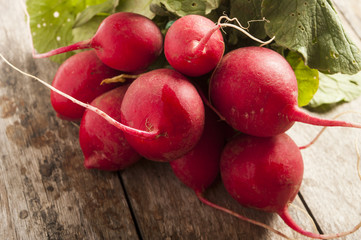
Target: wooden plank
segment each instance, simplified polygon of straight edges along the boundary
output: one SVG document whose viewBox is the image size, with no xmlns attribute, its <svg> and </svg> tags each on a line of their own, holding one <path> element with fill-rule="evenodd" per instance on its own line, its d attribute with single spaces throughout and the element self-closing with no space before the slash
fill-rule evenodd
<svg viewBox="0 0 361 240">
<path fill-rule="evenodd" d="M 305 165 L 304 181 L 301 190 L 303 196 L 319 225 L 324 233 L 335 233 L 350 230 L 361 221 L 361 211 L 359 202 L 361 198 L 361 182 L 358 177 L 356 164 L 357 160 L 356 146 L 356 140 L 361 138 L 361 130 L 341 128 L 328 128 L 325 132 L 315 144 L 309 148 L 302 151 Z M 310 126 L 303 124 L 297 124 L 287 133 L 300 145 L 308 142 L 320 129 L 320 127 Z M 343 105 L 326 114 L 321 114 L 322 117 L 329 118 L 347 110 L 358 110 L 361 103 L 361 98 L 349 104 Z M 342 119 L 355 122 L 360 122 L 360 116 L 344 115 Z M 356 233 L 347 237 L 346 239 L 361 239 L 361 231 L 357 231 Z M 360 143 L 358 140 L 357 147 L 361 149 Z"/>
<path fill-rule="evenodd" d="M 350 230 L 361 221 L 361 210 L 360 206 L 361 192 L 361 182 L 357 173 L 357 152 L 356 148 L 361 149 L 361 145 L 360 141 L 361 133 L 361 129 L 337 128 L 328 128 L 318 141 L 310 148 L 302 151 L 305 163 L 305 169 L 304 182 L 301 188 L 301 192 L 321 229 L 326 234 L 346 231 Z M 345 29 L 358 46 L 361 47 L 361 36 L 359 32 L 361 25 L 361 19 L 358 12 L 361 8 L 361 2 L 357 0 L 351 0 L 349 1 L 334 1 L 344 25 Z M 303 124 L 296 124 L 288 133 L 300 144 L 304 144 L 322 128 Z M 360 111 L 361 98 L 346 104 L 341 105 L 324 114 L 316 114 L 325 118 L 330 118 L 348 110 Z M 339 119 L 360 123 L 360 114 L 346 114 Z M 361 229 L 357 232 L 342 239 L 361 239 Z"/>
<path fill-rule="evenodd" d="M 224 213 L 203 204 L 198 200 L 193 191 L 189 189 L 179 181 L 174 175 L 169 165 L 165 163 L 158 163 L 145 160 L 126 170 L 122 173 L 122 177 L 143 239 L 259 239 L 284 239 L 267 230 L 241 221 Z M 299 239 L 307 239 L 288 228 L 277 215 L 268 213 L 263 213 L 256 210 L 249 209 L 242 207 L 234 200 L 230 197 L 219 180 L 206 192 L 207 198 L 220 205 L 233 210 L 248 217 L 270 225 L 276 229 L 291 237 Z M 313 230 L 313 226 L 307 215 L 295 208 L 291 207 L 291 214 L 295 217 L 296 221 L 305 225 L 308 229 Z M 295 200 L 295 205 L 302 206 L 298 200 Z"/>
<path fill-rule="evenodd" d="M 136 239 L 137 235 L 122 188 L 115 174 L 84 170 L 82 166 L 82 158 L 77 139 L 77 128 L 73 124 L 57 119 L 51 109 L 49 101 L 49 91 L 38 84 L 19 75 L 1 62 L 0 75 L 0 155 L 0 239 L 113 239 L 117 238 Z M 270 232 L 240 221 L 201 204 L 192 192 L 178 181 L 167 164 L 143 161 L 121 173 L 142 237 L 148 239 L 281 239 Z M 353 146 L 354 136 L 344 138 L 345 135 L 356 134 L 355 130 L 331 129 L 313 147 L 304 151 L 305 165 L 305 181 L 301 191 L 324 232 L 334 232 L 350 228 L 360 217 L 357 203 L 360 198 L 358 179 L 354 177 L 355 150 Z M 0 9 L 8 9 L 0 15 L 0 51 L 19 67 L 44 79 L 51 79 L 58 66 L 46 60 L 33 60 L 30 55 L 29 45 L 19 3 L 15 1 L 10 2 L 3 0 L 0 4 Z M 254 219 L 264 222 L 297 239 L 306 239 L 291 231 L 276 215 L 243 208 L 230 198 L 219 181 L 205 194 L 213 201 Z M 305 143 L 319 130 L 308 126 L 296 125 L 290 133 L 298 143 Z M 310 230 L 314 229 L 305 215 L 294 208 L 291 208 L 297 222 Z M 349 107 L 358 109 L 359 101 L 349 105 L 344 105 L 334 111 L 340 112 Z M 360 239 L 359 231 L 348 239 Z M 335 147 L 329 148 L 329 141 L 336 140 Z M 340 206 L 339 211 L 333 206 Z M 333 116 L 334 112 L 326 116 Z M 332 159 L 339 159 L 338 163 Z"/>
<path fill-rule="evenodd" d="M 86 170 L 83 166 L 83 157 L 77 140 L 78 132 L 78 127 L 72 123 L 58 119 L 55 115 L 50 103 L 49 90 L 16 72 L 1 60 L 0 67 L 0 150 L 0 239 L 139 239 L 117 174 Z M 0 1 L 0 8 L 3 12 L 0 16 L 0 52 L 9 60 L 18 67 L 51 82 L 58 65 L 46 60 L 33 60 L 31 56 L 31 46 L 21 6 L 21 1 Z"/>
</svg>

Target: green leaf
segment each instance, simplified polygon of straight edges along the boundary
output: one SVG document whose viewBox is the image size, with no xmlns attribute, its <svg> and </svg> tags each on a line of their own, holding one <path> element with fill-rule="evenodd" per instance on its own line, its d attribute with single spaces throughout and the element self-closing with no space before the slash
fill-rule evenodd
<svg viewBox="0 0 361 240">
<path fill-rule="evenodd" d="M 77 15 L 75 22 L 73 27 L 75 28 L 80 26 L 86 23 L 92 19 L 92 18 L 98 14 L 107 13 L 109 14 L 114 13 L 116 7 L 117 7 L 119 0 L 108 0 L 104 2 L 104 0 L 99 1 L 99 0 L 97 1 L 101 3 L 94 5 L 87 6 L 86 9 Z"/>
<path fill-rule="evenodd" d="M 331 105 L 342 102 L 348 102 L 355 99 L 361 95 L 361 72 L 353 75 L 340 74 L 329 75 L 331 74 L 324 74 L 320 73 L 320 81 L 319 88 L 314 97 L 311 101 L 308 106 L 312 108 L 318 107 L 322 105 Z"/>
<path fill-rule="evenodd" d="M 77 42 L 81 41 L 85 39 L 89 39 L 94 36 L 98 28 L 101 23 L 106 17 L 107 16 L 94 16 L 93 18 L 85 23 L 79 27 L 75 28 L 72 29 L 73 38 L 73 42 Z"/>
<path fill-rule="evenodd" d="M 307 0 L 301 1 L 279 0 L 264 0 L 262 6 L 262 15 L 271 22 L 265 24 L 266 31 L 269 37 L 275 36 L 276 43 L 285 48 L 301 53 L 305 61 L 306 65 L 326 73 L 338 73 L 355 74 L 361 70 L 361 52 L 345 33 L 340 20 L 330 0 Z"/>
<path fill-rule="evenodd" d="M 140 14 L 149 18 L 152 19 L 155 15 L 150 9 L 150 5 L 152 4 L 153 0 L 119 0 L 119 4 L 116 10 L 118 12 L 132 12 Z"/>
<path fill-rule="evenodd" d="M 70 44 L 74 38 L 71 33 L 75 18 L 78 13 L 84 9 L 84 4 L 76 0 L 64 0 L 60 1 L 46 0 L 42 1 L 32 0 L 27 0 L 27 10 L 30 16 L 30 25 L 34 46 L 38 53 L 44 53 L 56 48 Z M 51 59 L 57 62 L 61 62 L 73 54 L 71 53 L 67 53 L 51 57 Z"/>
<path fill-rule="evenodd" d="M 286 58 L 295 72 L 297 78 L 298 88 L 298 105 L 303 106 L 307 105 L 313 97 L 317 90 L 319 85 L 319 75 L 318 70 L 312 69 L 305 65 L 301 55 L 295 52 L 289 52 Z"/>
<path fill-rule="evenodd" d="M 191 14 L 203 15 L 204 16 L 210 14 L 212 10 L 214 10 L 219 7 L 221 0 L 205 0 L 207 1 L 201 0 L 155 0 L 154 3 L 155 4 L 163 6 L 170 12 L 180 17 Z"/>
</svg>

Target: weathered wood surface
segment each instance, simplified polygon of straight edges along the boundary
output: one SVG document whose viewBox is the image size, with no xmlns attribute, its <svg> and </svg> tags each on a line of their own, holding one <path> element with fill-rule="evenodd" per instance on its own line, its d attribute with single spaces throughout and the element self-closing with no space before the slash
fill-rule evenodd
<svg viewBox="0 0 361 240">
<path fill-rule="evenodd" d="M 0 239 L 282 239 L 276 235 L 258 227 L 243 222 L 200 203 L 193 192 L 180 183 L 172 173 L 168 164 L 150 162 L 145 160 L 119 173 L 110 173 L 85 170 L 82 165 L 83 157 L 77 140 L 78 132 L 78 125 L 56 118 L 49 100 L 49 90 L 38 83 L 17 73 L 1 61 L 0 68 Z M 326 233 L 332 233 L 350 229 L 361 220 L 361 210 L 359 202 L 361 198 L 361 184 L 356 171 L 356 160 L 355 139 L 361 137 L 361 131 L 348 129 L 329 128 L 314 146 L 303 151 L 305 163 L 305 178 L 301 191 L 303 197 L 322 231 Z M 31 58 L 31 44 L 24 19 L 20 0 L 12 1 L 0 0 L 0 52 L 17 66 L 26 71 L 50 82 L 58 66 L 47 59 L 35 60 Z M 278 216 L 241 207 L 229 197 L 219 180 L 205 195 L 211 200 L 247 216 L 268 224 L 291 237 L 299 239 L 306 239 L 288 228 Z M 356 30 L 355 26 L 361 26 L 361 20 L 358 16 L 359 0 L 337 2 L 345 21 L 349 21 L 348 31 Z M 300 145 L 307 142 L 318 132 L 320 128 L 297 123 L 289 132 L 296 142 Z M 298 223 L 311 231 L 315 231 L 308 217 L 297 208 L 291 207 L 292 214 Z M 360 98 L 354 102 L 340 106 L 323 116 L 329 117 L 349 109 L 358 110 L 361 103 Z M 360 122 L 358 115 L 346 115 L 342 118 Z M 361 231 L 359 231 L 345 239 L 361 239 Z M 294 203 L 304 208 L 303 204 L 298 197 Z M 361 36 L 353 33 L 354 38 Z"/>
</svg>

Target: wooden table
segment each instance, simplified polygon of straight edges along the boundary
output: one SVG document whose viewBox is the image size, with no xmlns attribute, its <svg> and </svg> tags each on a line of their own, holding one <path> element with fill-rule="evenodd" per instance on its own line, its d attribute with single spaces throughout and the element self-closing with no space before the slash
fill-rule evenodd
<svg viewBox="0 0 361 240">
<path fill-rule="evenodd" d="M 200 203 L 193 192 L 176 179 L 168 164 L 151 162 L 144 160 L 124 171 L 115 173 L 87 170 L 83 166 L 83 158 L 78 141 L 78 125 L 56 117 L 49 100 L 50 91 L 38 83 L 16 72 L 1 60 L 0 68 L 0 239 L 248 239 L 281 239 L 277 235 L 261 228 L 241 221 Z M 357 176 L 355 139 L 361 139 L 361 130 L 338 128 L 329 128 L 316 144 L 303 152 L 305 167 L 304 181 L 299 196 L 291 207 L 291 214 L 300 225 L 311 231 L 321 231 L 325 233 L 332 233 L 352 229 L 361 219 L 361 182 Z M 0 52 L 14 64 L 25 71 L 51 82 L 58 66 L 47 59 L 34 60 L 31 55 L 31 44 L 24 20 L 20 0 L 14 1 L 0 0 Z M 218 179 L 206 194 L 207 198 L 217 203 L 249 217 L 266 223 L 292 237 L 299 239 L 307 239 L 288 228 L 277 215 L 244 208 L 231 199 Z M 336 1 L 347 30 L 356 41 L 360 43 L 361 19 L 358 14 L 361 7 L 361 0 Z M 297 124 L 288 132 L 299 145 L 307 143 L 321 128 L 303 124 Z M 329 117 L 349 109 L 360 110 L 361 98 L 352 102 L 341 105 L 327 113 L 318 115 Z M 361 122 L 358 115 L 344 115 L 343 119 L 357 122 Z M 315 229 L 307 214 L 299 209 L 306 209 L 313 217 L 319 229 Z M 346 239 L 361 239 L 361 230 L 345 238 Z"/>
</svg>

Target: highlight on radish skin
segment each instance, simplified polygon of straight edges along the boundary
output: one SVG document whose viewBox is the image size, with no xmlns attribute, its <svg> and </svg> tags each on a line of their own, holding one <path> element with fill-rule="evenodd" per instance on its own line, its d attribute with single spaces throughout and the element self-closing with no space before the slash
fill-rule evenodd
<svg viewBox="0 0 361 240">
<path fill-rule="evenodd" d="M 133 128 L 123 124 L 119 122 L 113 118 L 103 111 L 89 104 L 83 102 L 61 91 L 39 78 L 23 71 L 12 64 L 0 53 L 0 58 L 7 64 L 12 68 L 17 71 L 23 75 L 31 78 L 37 81 L 42 84 L 46 87 L 60 95 L 85 108 L 97 114 L 103 118 L 112 125 L 125 132 L 131 135 L 134 135 L 142 139 L 153 140 L 159 138 L 159 136 L 163 134 L 158 131 L 160 130 L 153 130 L 155 129 L 145 131 Z"/>
<path fill-rule="evenodd" d="M 328 235 L 315 233 L 304 230 L 293 220 L 288 211 L 288 207 L 295 198 L 301 185 L 303 176 L 303 160 L 299 148 L 287 134 L 283 133 L 272 137 L 240 136 L 229 142 L 223 150 L 220 165 L 221 177 L 225 187 L 232 197 L 244 206 L 278 214 L 286 224 L 296 231 L 308 237 L 319 239 L 328 239 L 345 236 L 351 234 L 361 227 L 361 222 L 351 231 Z"/>
<path fill-rule="evenodd" d="M 361 128 L 361 124 L 355 124 L 336 120 L 322 119 L 311 115 L 302 110 L 297 103 L 298 93 L 297 80 L 294 71 L 283 56 L 272 50 L 261 47 L 245 47 L 231 51 L 224 56 L 212 75 L 210 82 L 210 91 L 209 91 L 211 102 L 218 111 L 232 127 L 244 133 L 256 136 L 273 136 L 284 132 L 290 128 L 296 121 L 315 125 L 326 126 L 337 126 Z"/>
<path fill-rule="evenodd" d="M 129 12 L 118 12 L 109 16 L 103 20 L 94 36 L 90 39 L 75 43 L 71 45 L 52 50 L 46 53 L 38 54 L 34 54 L 34 58 L 40 58 L 49 57 L 58 54 L 75 50 L 82 49 L 94 48 L 100 60 L 110 67 L 125 72 L 138 72 L 146 69 L 161 53 L 163 46 L 163 37 L 160 30 L 154 22 L 142 15 Z"/>
<path fill-rule="evenodd" d="M 126 125 L 144 131 L 156 131 L 162 133 L 158 138 L 151 140 L 147 140 L 125 133 L 126 139 L 136 151 L 149 160 L 168 162 L 182 156 L 192 149 L 197 143 L 201 137 L 203 131 L 205 118 L 204 107 L 202 100 L 196 89 L 188 79 L 177 71 L 170 69 L 157 69 L 140 75 L 137 79 L 133 81 L 125 94 L 121 108 L 121 122 Z"/>
<path fill-rule="evenodd" d="M 99 60 L 94 50 L 90 50 L 75 54 L 63 62 L 58 69 L 54 77 L 52 84 L 54 87 L 84 102 L 90 102 L 98 96 L 120 85 L 118 84 L 107 84 L 101 85 L 102 80 L 106 78 L 110 78 L 118 75 L 122 73 L 109 67 Z M 50 98 L 52 106 L 57 113 L 58 117 L 69 120 L 80 120 L 84 112 L 85 108 L 78 105 L 51 90 Z"/>
<path fill-rule="evenodd" d="M 116 171 L 124 169 L 138 161 L 141 157 L 129 144 L 124 137 L 124 133 L 93 112 L 88 110 L 86 110 L 80 122 L 79 137 L 79 141 L 84 157 L 84 166 L 87 168 L 92 168 L 109 171 Z M 129 84 L 127 85 L 122 85 L 99 96 L 92 101 L 91 105 L 103 110 L 112 116 L 117 120 L 120 121 L 120 107 L 124 96 Z"/>
</svg>

